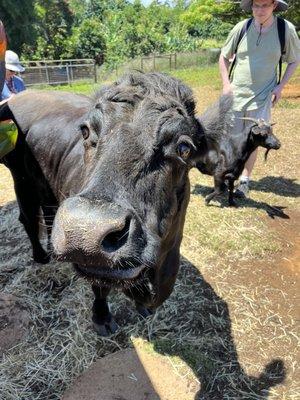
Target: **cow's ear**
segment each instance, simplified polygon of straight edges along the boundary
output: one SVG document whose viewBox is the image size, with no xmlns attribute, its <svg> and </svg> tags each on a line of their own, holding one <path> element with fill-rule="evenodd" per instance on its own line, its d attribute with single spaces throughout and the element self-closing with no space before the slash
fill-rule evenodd
<svg viewBox="0 0 300 400">
<path fill-rule="evenodd" d="M 87 140 L 89 138 L 90 134 L 90 128 L 88 124 L 86 123 L 84 123 L 80 125 L 80 129 L 84 140 Z"/>
<path fill-rule="evenodd" d="M 80 125 L 80 129 L 84 140 L 84 145 L 87 147 L 96 147 L 98 141 L 98 137 L 94 130 L 88 121 L 86 121 Z"/>
</svg>

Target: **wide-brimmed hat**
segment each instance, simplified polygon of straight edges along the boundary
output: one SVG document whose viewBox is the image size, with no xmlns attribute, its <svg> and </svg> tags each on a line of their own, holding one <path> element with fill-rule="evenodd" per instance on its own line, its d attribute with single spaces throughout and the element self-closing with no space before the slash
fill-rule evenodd
<svg viewBox="0 0 300 400">
<path fill-rule="evenodd" d="M 252 6 L 253 0 L 241 0 L 240 6 L 243 10 L 248 12 L 252 11 Z M 285 1 L 281 0 L 275 0 L 276 3 L 277 1 L 277 5 L 274 11 L 283 11 L 287 10 L 288 6 L 288 5 Z"/>
<path fill-rule="evenodd" d="M 24 72 L 25 70 L 25 68 L 20 63 L 18 55 L 14 52 L 10 50 L 7 50 L 5 53 L 5 68 L 11 71 L 18 72 Z"/>
</svg>

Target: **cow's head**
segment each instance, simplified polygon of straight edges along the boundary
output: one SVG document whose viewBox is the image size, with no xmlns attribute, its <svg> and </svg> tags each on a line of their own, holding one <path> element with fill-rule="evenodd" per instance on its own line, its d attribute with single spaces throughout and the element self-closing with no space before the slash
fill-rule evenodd
<svg viewBox="0 0 300 400">
<path fill-rule="evenodd" d="M 174 257 L 174 264 L 178 263 L 179 251 L 186 209 L 189 197 L 189 186 L 188 173 L 190 168 L 195 165 L 203 131 L 200 124 L 194 117 L 194 104 L 191 91 L 179 81 L 166 75 L 137 73 L 128 75 L 116 83 L 101 90 L 96 97 L 95 105 L 80 128 L 82 135 L 86 174 L 80 193 L 63 201 L 56 216 L 52 237 L 55 251 L 61 258 L 75 263 L 80 273 L 100 285 L 119 286 L 130 286 L 147 277 L 151 280 L 170 255 Z"/>
<path fill-rule="evenodd" d="M 257 119 L 246 117 L 240 119 L 242 119 L 254 122 L 254 125 L 250 129 L 250 134 L 249 132 L 250 139 L 258 146 L 260 146 L 268 150 L 265 152 L 265 159 L 267 159 L 267 154 L 271 149 L 278 150 L 281 146 L 279 139 L 274 135 L 272 127 L 275 124 L 271 124 L 265 121 L 261 118 Z"/>
</svg>

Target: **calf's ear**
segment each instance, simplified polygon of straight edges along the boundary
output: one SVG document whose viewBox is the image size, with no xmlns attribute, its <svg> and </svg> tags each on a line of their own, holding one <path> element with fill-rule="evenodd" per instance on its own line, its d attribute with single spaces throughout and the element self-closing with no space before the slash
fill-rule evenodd
<svg viewBox="0 0 300 400">
<path fill-rule="evenodd" d="M 96 133 L 93 129 L 88 121 L 86 121 L 80 125 L 80 128 L 82 136 L 83 137 L 85 146 L 87 146 L 96 147 L 98 139 L 98 137 Z"/>
<path fill-rule="evenodd" d="M 87 123 L 84 123 L 80 125 L 80 129 L 84 140 L 87 140 L 89 138 L 90 134 L 90 129 Z"/>
<path fill-rule="evenodd" d="M 262 130 L 261 129 L 259 126 L 256 125 L 252 127 L 251 130 L 253 135 L 260 135 L 262 134 Z"/>
</svg>

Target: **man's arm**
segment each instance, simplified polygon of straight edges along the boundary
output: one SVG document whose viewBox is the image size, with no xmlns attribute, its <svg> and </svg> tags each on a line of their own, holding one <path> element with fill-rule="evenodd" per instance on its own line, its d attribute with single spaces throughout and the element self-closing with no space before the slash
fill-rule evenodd
<svg viewBox="0 0 300 400">
<path fill-rule="evenodd" d="M 288 64 L 286 70 L 280 83 L 276 86 L 272 92 L 272 106 L 274 106 L 277 104 L 281 97 L 282 91 L 284 87 L 291 77 L 295 71 L 300 62 L 300 60 Z"/>
<path fill-rule="evenodd" d="M 230 63 L 228 59 L 226 58 L 221 54 L 220 53 L 219 62 L 219 70 L 221 75 L 223 86 L 223 93 L 224 95 L 228 94 L 232 94 L 232 89 L 231 84 L 229 78 L 229 73 L 228 75 L 229 67 Z"/>
</svg>

